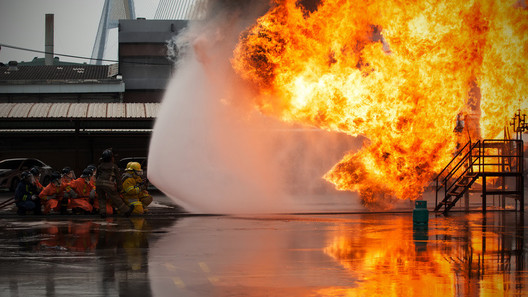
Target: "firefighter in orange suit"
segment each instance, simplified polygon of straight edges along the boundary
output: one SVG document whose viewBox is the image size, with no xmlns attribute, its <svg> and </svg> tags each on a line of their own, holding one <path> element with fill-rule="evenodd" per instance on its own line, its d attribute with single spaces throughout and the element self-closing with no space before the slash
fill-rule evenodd
<svg viewBox="0 0 528 297">
<path fill-rule="evenodd" d="M 63 191 L 61 202 L 60 210 L 61 214 L 63 214 L 67 213 L 67 211 L 69 204 L 70 199 L 74 198 L 76 195 L 74 191 L 72 189 L 70 183 L 75 179 L 75 175 L 73 170 L 69 167 L 65 167 L 62 169 L 62 173 L 60 182 L 60 186 L 62 193 Z"/>
<path fill-rule="evenodd" d="M 93 207 L 91 203 L 90 204 L 90 199 L 94 199 L 95 194 L 95 190 L 90 183 L 90 179 L 92 174 L 91 170 L 87 168 L 83 170 L 81 177 L 74 180 L 70 182 L 70 186 L 75 193 L 70 199 L 68 208 L 71 208 L 74 213 L 83 213 L 88 214 L 93 211 Z"/>
<path fill-rule="evenodd" d="M 95 178 L 97 170 L 97 167 L 95 165 L 91 164 L 85 168 L 91 171 L 91 174 L 90 183 L 93 187 L 95 190 Z"/>
<path fill-rule="evenodd" d="M 44 206 L 44 214 L 48 214 L 51 210 L 58 212 L 60 209 L 60 202 L 63 196 L 63 191 L 61 191 L 60 176 L 59 172 L 53 172 L 51 176 L 51 180 L 49 184 L 40 192 L 39 196 Z"/>
<path fill-rule="evenodd" d="M 129 162 L 126 167 L 125 172 L 122 176 L 123 189 L 121 193 L 124 200 L 129 204 L 135 206 L 134 213 L 142 214 L 147 211 L 146 207 L 153 201 L 153 199 L 146 189 L 146 181 L 142 180 L 143 171 L 140 164 L 137 162 Z"/>
</svg>

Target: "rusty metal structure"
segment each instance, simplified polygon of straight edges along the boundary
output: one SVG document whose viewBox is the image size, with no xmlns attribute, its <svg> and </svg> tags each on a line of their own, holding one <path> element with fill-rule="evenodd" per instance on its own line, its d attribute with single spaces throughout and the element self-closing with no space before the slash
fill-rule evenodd
<svg viewBox="0 0 528 297">
<path fill-rule="evenodd" d="M 528 131 L 528 125 L 526 122 L 526 114 L 521 115 L 521 111 L 519 109 L 515 114 L 510 123 L 513 129 L 513 132 L 516 133 L 516 139 L 522 139 L 522 134 L 527 131 Z"/>
<path fill-rule="evenodd" d="M 520 212 L 524 211 L 524 175 L 523 144 L 522 140 L 511 139 L 501 140 L 492 140 L 488 139 L 474 142 L 468 142 L 455 156 L 452 160 L 436 178 L 436 203 L 435 212 L 442 211 L 446 215 L 466 193 L 477 191 L 482 192 L 482 211 L 486 213 L 487 197 L 491 195 L 500 195 L 504 198 L 512 198 L 519 203 Z M 442 200 L 438 202 L 439 193 L 443 190 L 445 195 Z"/>
<path fill-rule="evenodd" d="M 502 209 L 505 209 L 505 199 L 510 198 L 515 200 L 515 209 L 524 212 L 524 184 L 525 174 L 524 147 L 522 135 L 528 128 L 525 121 L 526 115 L 521 116 L 520 111 L 515 115 L 510 123 L 516 135 L 515 139 L 487 139 L 467 142 L 454 156 L 452 160 L 435 178 L 436 186 L 435 212 L 442 212 L 446 215 L 463 196 L 466 200 L 466 210 L 469 210 L 469 193 L 481 193 L 482 201 L 482 211 L 486 212 L 488 196 L 499 195 L 502 202 Z M 509 138 L 509 134 L 505 128 L 505 138 Z M 440 196 L 443 191 L 443 197 Z"/>
</svg>

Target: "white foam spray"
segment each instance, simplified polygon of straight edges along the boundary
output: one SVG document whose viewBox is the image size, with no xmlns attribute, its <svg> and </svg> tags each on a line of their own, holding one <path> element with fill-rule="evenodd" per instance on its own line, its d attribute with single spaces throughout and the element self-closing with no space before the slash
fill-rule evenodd
<svg viewBox="0 0 528 297">
<path fill-rule="evenodd" d="M 189 212 L 202 213 L 275 213 L 332 210 L 346 210 L 343 205 L 328 210 L 331 195 L 346 196 L 347 201 L 357 207 L 357 199 L 353 193 L 337 194 L 333 187 L 322 180 L 322 175 L 340 160 L 345 151 L 358 148 L 361 142 L 345 135 L 318 130 L 291 126 L 260 114 L 254 107 L 252 90 L 236 76 L 229 61 L 241 31 L 248 25 L 248 12 L 217 13 L 215 18 L 191 25 L 175 42 L 180 45 L 190 45 L 177 64 L 177 71 L 168 86 L 157 118 L 151 140 L 149 154 L 149 180 L 167 195 Z M 308 196 L 323 200 L 310 204 Z"/>
</svg>

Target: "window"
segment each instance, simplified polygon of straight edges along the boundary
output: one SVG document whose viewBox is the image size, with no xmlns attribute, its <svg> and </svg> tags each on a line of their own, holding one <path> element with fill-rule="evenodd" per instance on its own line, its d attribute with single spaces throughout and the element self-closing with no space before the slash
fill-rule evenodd
<svg viewBox="0 0 528 297">
<path fill-rule="evenodd" d="M 28 159 L 24 162 L 23 166 L 24 170 L 28 170 L 36 166 L 39 167 L 39 168 L 44 166 L 44 164 L 38 160 L 34 159 Z"/>
<path fill-rule="evenodd" d="M 22 160 L 6 160 L 0 162 L 0 169 L 18 169 L 20 164 Z"/>
</svg>

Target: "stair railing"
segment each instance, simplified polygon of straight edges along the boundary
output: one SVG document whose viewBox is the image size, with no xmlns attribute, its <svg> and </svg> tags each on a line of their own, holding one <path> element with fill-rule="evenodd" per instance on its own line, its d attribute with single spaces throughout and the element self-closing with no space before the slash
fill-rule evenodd
<svg viewBox="0 0 528 297">
<path fill-rule="evenodd" d="M 476 162 L 478 162 L 480 167 L 480 158 L 481 154 L 480 147 L 480 140 L 472 144 L 470 141 L 463 146 L 452 159 L 448 164 L 435 178 L 436 182 L 436 190 L 435 205 L 438 206 L 438 193 L 443 187 L 444 191 L 444 201 L 447 197 L 447 195 L 452 188 L 463 179 L 468 171 L 473 173 L 473 168 Z M 449 185 L 449 182 L 453 177 L 465 163 L 467 165 L 460 175 Z M 455 160 L 462 154 L 463 155 L 457 163 L 447 172 L 448 169 Z M 441 182 L 440 181 L 441 177 L 446 171 L 447 173 Z M 476 155 L 472 152 L 477 148 L 478 152 Z M 468 148 L 467 152 L 463 154 L 466 148 Z"/>
</svg>

